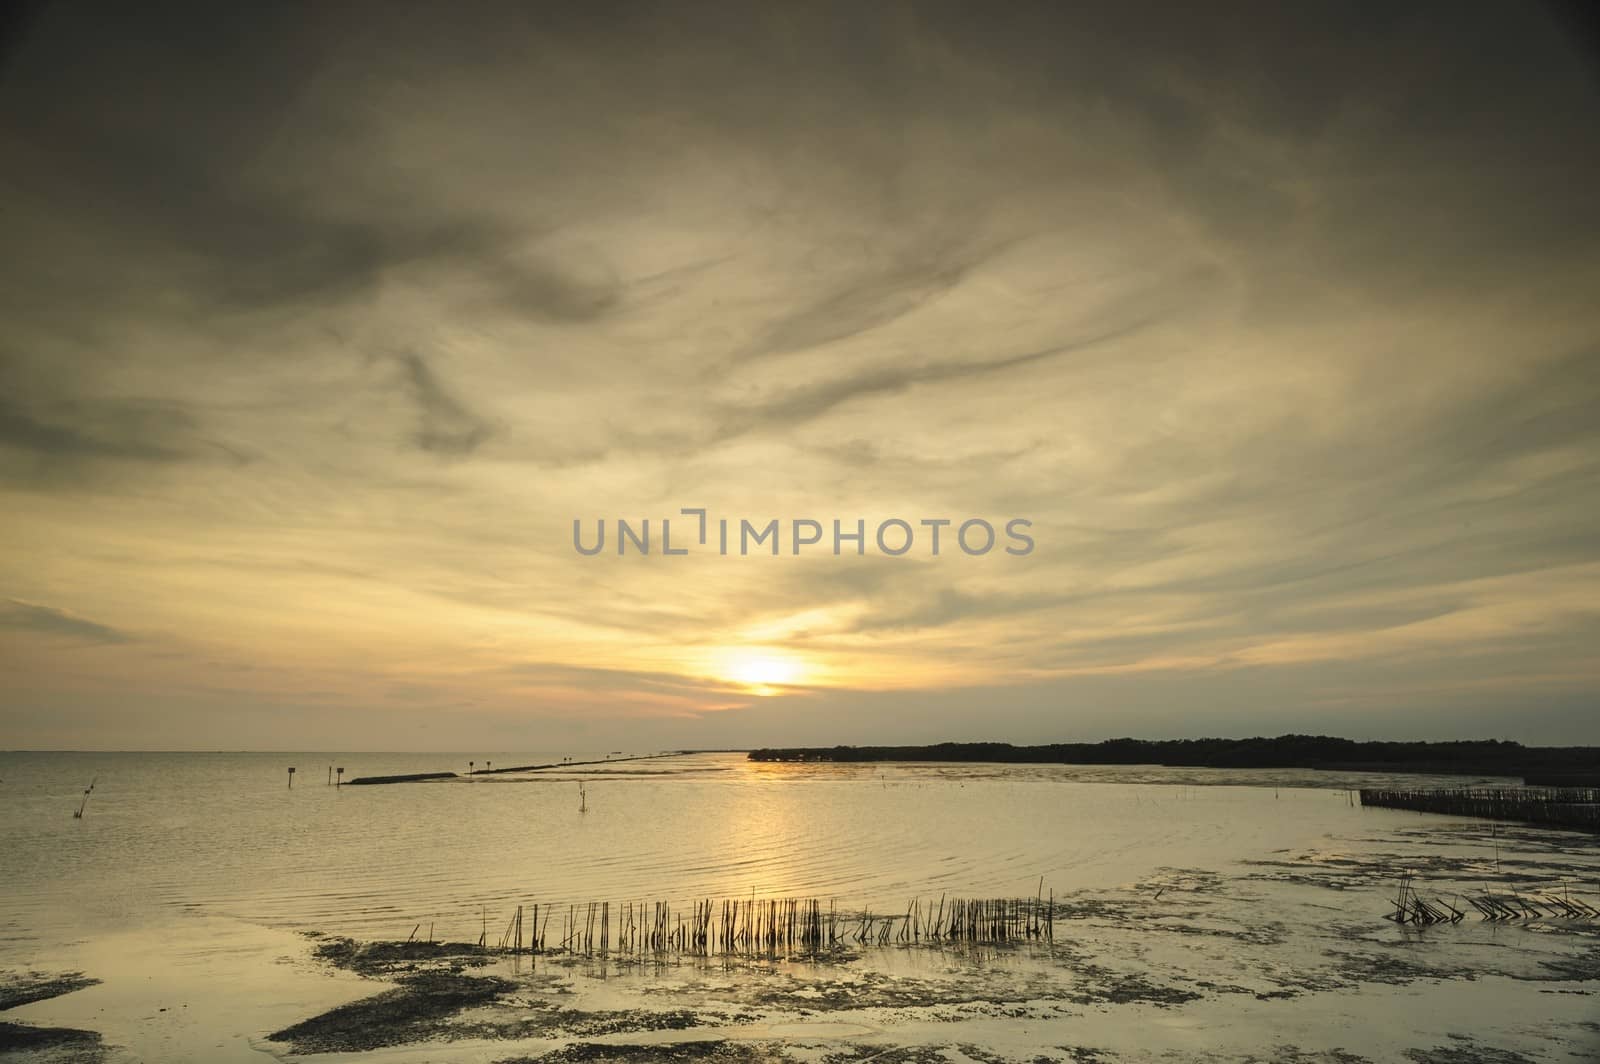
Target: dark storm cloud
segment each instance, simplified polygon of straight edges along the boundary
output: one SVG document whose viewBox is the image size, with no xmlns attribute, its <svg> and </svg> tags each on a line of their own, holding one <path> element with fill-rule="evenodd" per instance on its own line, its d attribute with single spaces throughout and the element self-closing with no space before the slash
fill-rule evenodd
<svg viewBox="0 0 1600 1064">
<path fill-rule="evenodd" d="M 362 102 L 350 96 L 324 98 L 321 80 L 339 73 L 340 46 L 363 30 L 353 8 L 332 24 L 315 12 L 226 11 L 207 5 L 163 5 L 151 10 L 53 5 L 30 24 L 30 42 L 0 74 L 0 123 L 9 160 L 7 190 L 19 222 L 11 235 L 26 256 L 8 257 L 2 267 L 13 291 L 4 299 L 19 319 L 59 324 L 92 298 L 99 311 L 193 320 L 265 310 L 297 312 L 369 302 L 386 273 L 415 268 L 472 275 L 490 301 L 540 320 L 590 320 L 616 304 L 620 287 L 604 268 L 530 253 L 526 244 L 551 230 L 548 222 L 519 221 L 420 196 L 402 173 L 364 156 L 371 132 L 359 126 Z"/>
<path fill-rule="evenodd" d="M 72 267 L 100 298 L 133 300 L 164 272 L 221 309 L 364 300 L 384 271 L 422 262 L 477 273 L 510 306 L 553 321 L 587 321 L 617 306 L 621 290 L 614 273 L 514 259 L 509 250 L 540 231 L 532 221 L 477 216 L 428 185 L 461 167 L 540 164 L 561 180 L 588 157 L 635 152 L 624 132 L 649 142 L 657 132 L 716 141 L 732 137 L 782 151 L 825 145 L 843 189 L 860 188 L 865 215 L 878 220 L 858 236 L 876 241 L 914 218 L 904 201 L 928 193 L 950 216 L 934 244 L 912 241 L 877 273 L 851 274 L 770 323 L 751 355 L 813 347 L 891 323 L 957 284 L 983 256 L 963 250 L 974 211 L 994 208 L 976 189 L 1041 175 L 1094 150 L 1068 142 L 978 181 L 943 173 L 965 151 L 981 159 L 984 130 L 1003 116 L 1047 114 L 1057 99 L 1089 118 L 1085 138 L 1119 122 L 1126 162 L 1152 154 L 1181 198 L 1231 234 L 1242 218 L 1274 230 L 1280 180 L 1244 150 L 1219 158 L 1215 144 L 1228 119 L 1302 140 L 1325 134 L 1354 100 L 1385 95 L 1393 54 L 1445 28 L 1488 53 L 1472 77 L 1437 49 L 1423 61 L 1402 115 L 1379 115 L 1358 130 L 1401 152 L 1461 144 L 1462 107 L 1490 116 L 1556 91 L 1542 83 L 1505 88 L 1523 69 L 1487 51 L 1500 28 L 1489 13 L 1422 7 L 1403 13 L 1310 6 L 1294 20 L 1262 19 L 1254 31 L 1179 8 L 1153 19 L 1112 9 L 1014 5 L 1003 18 L 955 5 L 828 6 L 759 12 L 628 4 L 598 14 L 494 7 L 482 20 L 452 20 L 424 8 L 323 10 L 303 19 L 281 11 L 235 12 L 199 5 L 140 12 L 53 7 L 31 27 L 36 42 L 5 73 L 4 107 L 15 187 L 36 203 L 64 202 L 128 253 Z M 469 75 L 477 108 L 449 116 L 483 129 L 482 145 L 377 163 L 366 120 L 412 99 L 384 79 L 418 77 L 427 70 L 446 87 Z M 1575 185 L 1563 197 L 1522 200 L 1496 232 L 1575 233 L 1573 207 L 1593 216 Z M 1549 107 L 1541 122 L 1508 124 L 1523 146 L 1584 145 L 1593 137 L 1561 138 L 1577 118 L 1571 107 Z M 1425 224 L 1440 239 L 1484 228 L 1435 225 L 1424 204 L 1364 198 L 1352 208 L 1394 210 L 1403 230 Z M 975 137 L 971 144 L 920 141 L 898 131 L 907 118 L 932 114 Z M 583 48 L 597 74 L 558 84 L 566 68 L 536 61 Z M 422 106 L 455 106 L 456 93 L 419 94 Z M 816 176 L 798 159 L 793 179 L 802 188 Z M 1400 119 L 1423 123 L 1424 136 L 1398 129 Z M 1352 244 L 1344 254 L 1380 258 Z"/>
<path fill-rule="evenodd" d="M 269 178 L 274 164 L 297 159 L 294 142 L 309 150 L 337 132 L 325 126 L 309 129 L 295 106 L 308 71 L 308 58 L 286 21 L 267 11 L 218 12 L 165 6 L 137 11 L 114 5 L 94 9 L 54 4 L 34 22 L 31 42 L 2 73 L 0 104 L 9 155 L 11 194 L 38 211 L 69 204 L 78 225 L 95 233 L 99 254 L 73 255 L 72 268 L 99 299 L 132 298 L 174 274 L 226 307 L 301 298 L 335 299 L 358 287 L 384 253 L 382 236 L 316 210 L 301 191 L 277 187 Z M 38 232 L 32 251 L 47 264 L 62 254 L 62 226 Z"/>
</svg>

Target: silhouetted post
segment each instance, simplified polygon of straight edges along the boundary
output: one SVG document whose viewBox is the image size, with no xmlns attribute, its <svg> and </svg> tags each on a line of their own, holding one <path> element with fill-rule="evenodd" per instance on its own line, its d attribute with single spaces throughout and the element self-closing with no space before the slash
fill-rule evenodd
<svg viewBox="0 0 1600 1064">
<path fill-rule="evenodd" d="M 293 778 L 296 770 L 294 767 L 288 767 L 288 785 L 289 789 L 292 789 Z"/>
<path fill-rule="evenodd" d="M 91 780 L 91 786 L 85 790 L 79 809 L 73 814 L 75 819 L 83 819 L 87 801 L 94 788 L 97 777 Z"/>
<path fill-rule="evenodd" d="M 469 760 L 469 775 L 473 774 L 475 767 L 475 761 Z"/>
<path fill-rule="evenodd" d="M 336 786 L 342 785 L 342 775 L 345 770 L 344 767 L 340 766 L 336 770 L 338 777 L 336 782 Z"/>
<path fill-rule="evenodd" d="M 486 772 L 492 771 L 492 761 L 486 761 Z"/>
</svg>

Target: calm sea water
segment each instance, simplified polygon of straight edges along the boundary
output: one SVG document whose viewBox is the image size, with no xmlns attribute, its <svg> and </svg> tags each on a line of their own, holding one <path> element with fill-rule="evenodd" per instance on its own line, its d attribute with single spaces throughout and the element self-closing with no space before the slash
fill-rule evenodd
<svg viewBox="0 0 1600 1064">
<path fill-rule="evenodd" d="M 517 905 L 761 894 L 819 896 L 852 906 L 902 910 L 911 894 L 1028 895 L 1043 885 L 1059 893 L 1127 882 L 1163 866 L 1204 865 L 1302 844 L 1392 813 L 1352 808 L 1341 788 L 1391 776 L 1058 766 L 890 765 L 815 766 L 753 764 L 738 754 L 693 755 L 518 775 L 465 777 L 443 782 L 355 788 L 325 786 L 326 768 L 343 764 L 347 776 L 466 769 L 467 755 L 190 753 L 4 753 L 0 763 L 0 953 L 18 954 L 186 914 L 235 918 L 275 929 L 338 932 L 363 937 L 405 937 L 416 924 L 435 924 L 437 936 L 476 938 L 486 911 L 492 925 Z M 501 766 L 604 756 L 562 752 L 486 755 Z M 91 779 L 95 787 L 82 820 L 71 817 Z M 580 812 L 579 781 L 586 788 L 588 811 Z"/>
</svg>

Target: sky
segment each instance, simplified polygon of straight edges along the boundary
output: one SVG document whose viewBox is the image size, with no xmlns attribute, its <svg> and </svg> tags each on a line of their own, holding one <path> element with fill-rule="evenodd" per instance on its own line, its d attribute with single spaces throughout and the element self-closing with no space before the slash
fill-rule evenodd
<svg viewBox="0 0 1600 1064">
<path fill-rule="evenodd" d="M 1600 66 L 1571 10 L 1527 5 L 884 4 L 49 5 L 15 21 L 0 71 L 0 748 L 542 750 L 1322 733 L 1364 738 L 1504 738 L 1543 744 L 1600 742 Z M 716 520 L 780 521 L 781 552 L 716 550 Z M 997 528 L 995 549 L 968 555 L 950 537 L 972 518 Z M 616 553 L 616 519 L 652 524 L 651 552 Z M 914 532 L 906 554 L 880 551 L 873 530 L 897 518 Z M 865 550 L 832 552 L 832 521 L 866 522 Z M 827 535 L 793 553 L 796 520 Z M 936 557 L 923 520 L 951 520 Z M 1013 518 L 1034 546 L 1007 554 Z"/>
</svg>

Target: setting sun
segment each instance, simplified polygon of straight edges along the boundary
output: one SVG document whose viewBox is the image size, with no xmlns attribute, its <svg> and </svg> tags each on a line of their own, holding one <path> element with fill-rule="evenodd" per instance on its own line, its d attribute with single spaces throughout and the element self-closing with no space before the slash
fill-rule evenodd
<svg viewBox="0 0 1600 1064">
<path fill-rule="evenodd" d="M 736 652 L 730 656 L 723 669 L 724 675 L 731 681 L 747 688 L 754 694 L 765 696 L 777 693 L 778 688 L 794 684 L 802 673 L 802 667 L 797 661 L 765 653 Z"/>
</svg>

